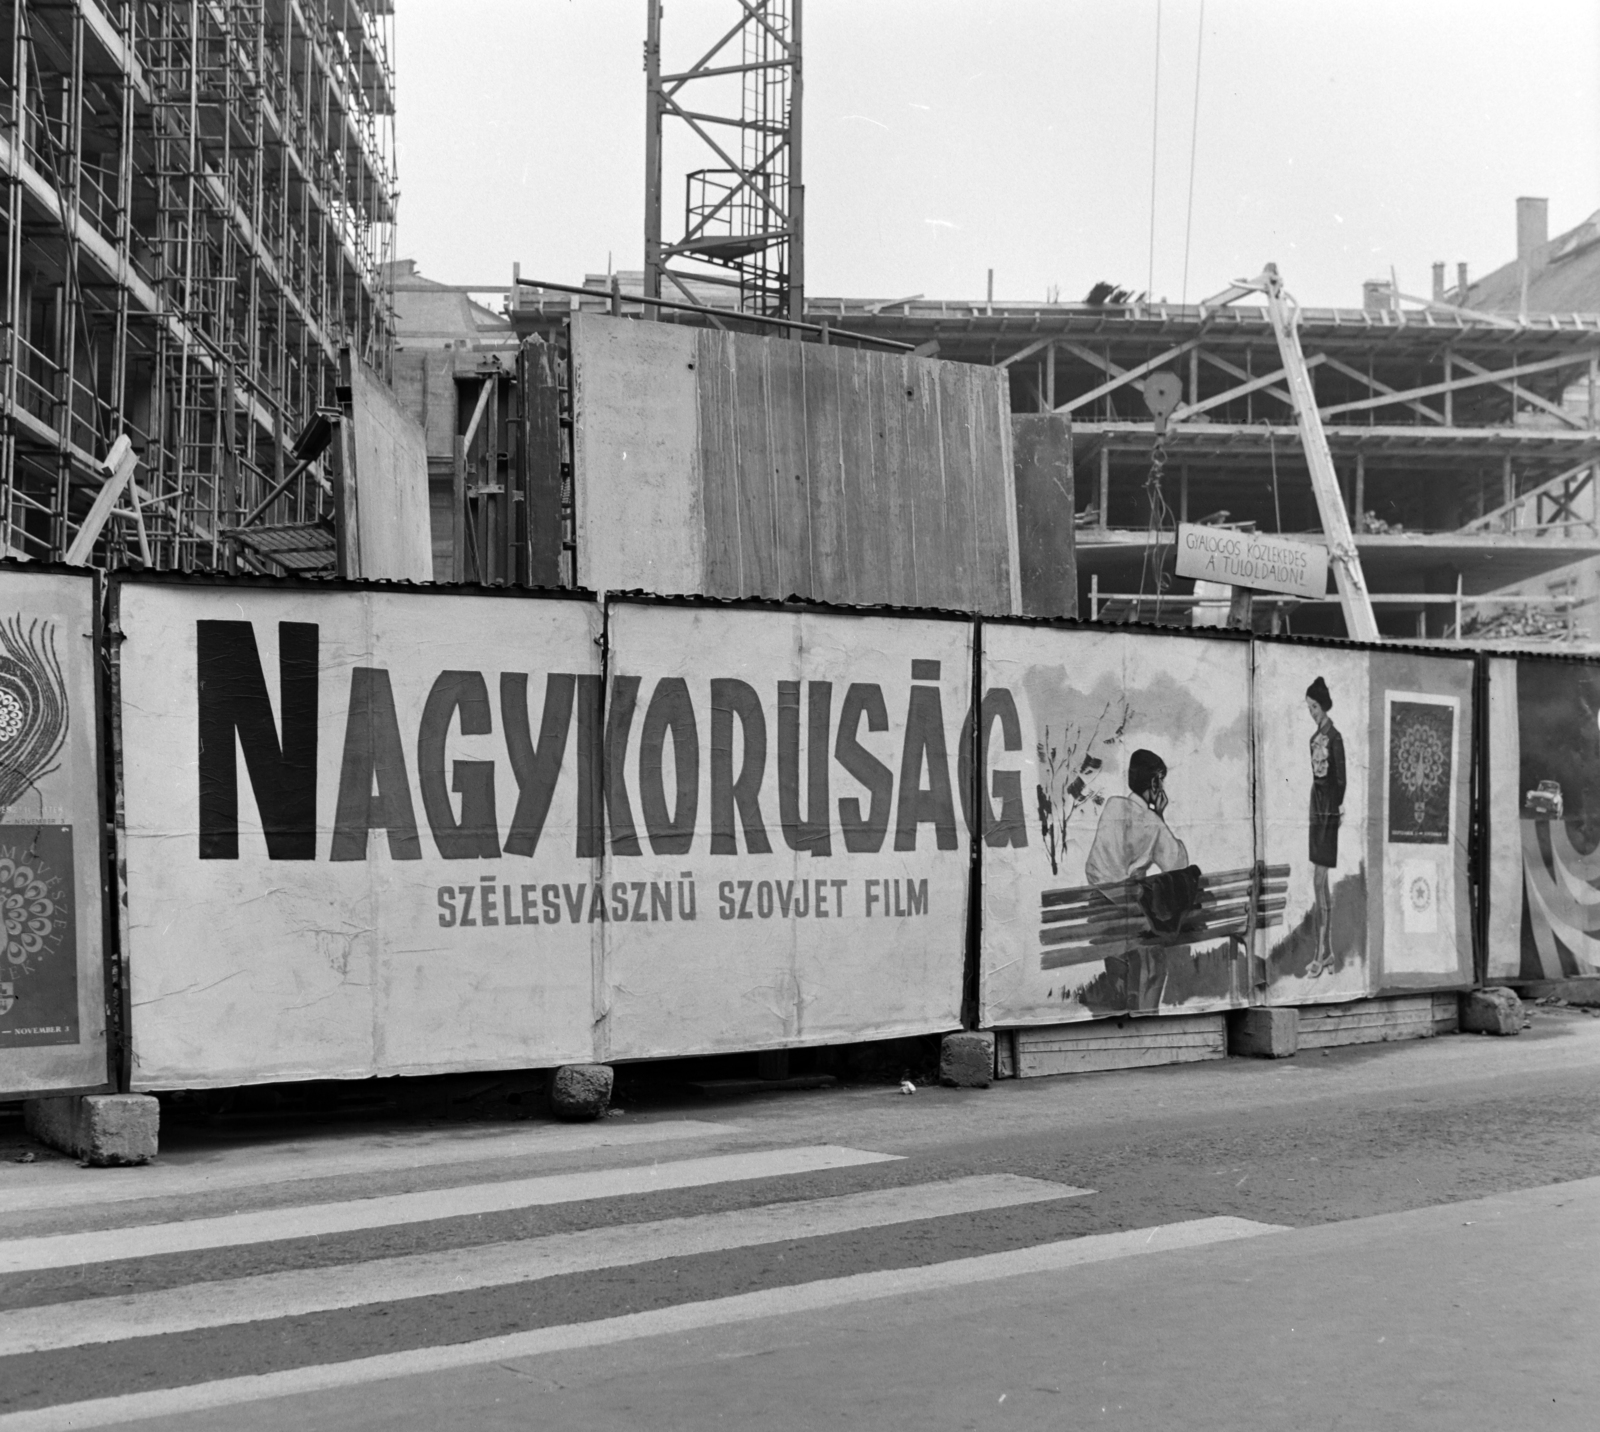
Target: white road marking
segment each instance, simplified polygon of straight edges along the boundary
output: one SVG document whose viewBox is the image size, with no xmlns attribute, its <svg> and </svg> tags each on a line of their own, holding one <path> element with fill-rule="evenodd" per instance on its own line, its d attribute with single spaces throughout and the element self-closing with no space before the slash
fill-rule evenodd
<svg viewBox="0 0 1600 1432">
<path fill-rule="evenodd" d="M 0 1206 L 12 1212 L 36 1209 L 63 1209 L 142 1199 L 169 1198 L 240 1189 L 256 1189 L 305 1180 L 530 1156 L 580 1153 L 595 1149 L 709 1138 L 741 1132 L 739 1125 L 699 1120 L 624 1123 L 610 1119 L 596 1124 L 565 1126 L 542 1125 L 487 1133 L 481 1130 L 397 1134 L 374 1145 L 353 1148 L 344 1140 L 269 1143 L 232 1149 L 205 1162 L 97 1170 L 50 1165 L 0 1169 Z"/>
<path fill-rule="evenodd" d="M 1228 1217 L 1215 1217 L 1144 1229 L 1096 1235 L 929 1265 L 821 1280 L 594 1321 L 526 1331 L 468 1343 L 415 1349 L 391 1354 L 48 1407 L 0 1415 L 0 1432 L 75 1432 L 149 1418 L 169 1418 L 193 1412 L 516 1359 L 788 1314 L 827 1309 L 879 1299 L 921 1295 L 981 1282 L 1285 1231 L 1284 1227 Z"/>
<path fill-rule="evenodd" d="M 0 1357 L 224 1326 L 526 1282 L 575 1273 L 981 1211 L 1082 1196 L 1091 1190 L 1008 1174 L 996 1174 L 642 1223 L 610 1226 L 513 1242 L 186 1285 L 156 1292 L 90 1299 L 0 1313 Z"/>
<path fill-rule="evenodd" d="M 899 1156 L 825 1145 L 735 1153 L 659 1163 L 567 1173 L 325 1203 L 276 1208 L 210 1218 L 0 1241 L 0 1274 L 332 1234 L 568 1202 L 805 1173 L 897 1160 Z"/>
</svg>

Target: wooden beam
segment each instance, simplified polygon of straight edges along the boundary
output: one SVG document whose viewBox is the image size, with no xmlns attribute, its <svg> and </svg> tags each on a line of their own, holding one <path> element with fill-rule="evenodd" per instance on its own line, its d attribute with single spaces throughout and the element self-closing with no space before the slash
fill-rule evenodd
<svg viewBox="0 0 1600 1432">
<path fill-rule="evenodd" d="M 1304 453 L 1335 576 L 1347 636 L 1355 640 L 1374 642 L 1381 641 L 1355 540 L 1344 505 L 1298 332 L 1298 311 L 1287 302 L 1276 266 L 1268 263 L 1263 275 L 1263 285 L 1270 318 L 1292 394 Z"/>
<path fill-rule="evenodd" d="M 1252 376 L 1249 371 L 1215 355 L 1201 350 L 1197 350 L 1199 358 L 1233 377 L 1242 381 L 1250 381 Z M 1293 399 L 1287 390 L 1279 387 L 1267 388 L 1267 393 L 1292 407 Z"/>
<path fill-rule="evenodd" d="M 1556 417 L 1569 426 L 1576 429 L 1584 428 L 1585 424 L 1555 404 L 1513 382 L 1499 382 L 1495 385 L 1509 392 L 1516 398 L 1527 402 Z M 1455 365 L 1477 375 L 1492 375 L 1489 370 L 1465 358 L 1457 356 L 1453 360 Z M 1451 397 L 1448 392 L 1446 396 L 1447 403 Z"/>
<path fill-rule="evenodd" d="M 1326 357 L 1327 366 L 1360 382 L 1373 391 L 1391 396 L 1396 394 L 1396 390 L 1354 367 L 1334 358 Z M 1427 407 L 1419 402 L 1412 401 L 1405 404 L 1425 417 L 1449 426 L 1448 419 L 1436 410 Z"/>
<path fill-rule="evenodd" d="M 1052 343 L 1052 338 L 1048 337 L 1036 340 L 996 364 L 997 368 L 1007 368 L 1017 362 L 1030 357 L 1048 347 Z"/>
<path fill-rule="evenodd" d="M 94 546 L 120 496 L 130 480 L 138 459 L 125 432 L 118 437 L 103 463 L 104 481 L 80 527 L 62 559 L 68 566 L 86 566 Z"/>
<path fill-rule="evenodd" d="M 1193 406 L 1179 408 L 1171 416 L 1170 422 L 1178 422 L 1199 414 L 1246 394 L 1270 387 L 1286 376 L 1286 370 L 1281 368 L 1273 372 L 1250 380 Z M 1306 360 L 1305 366 L 1308 371 L 1327 361 L 1324 355 L 1318 354 Z M 1289 394 L 1280 392 L 1279 396 L 1292 405 L 1293 401 Z"/>
<path fill-rule="evenodd" d="M 1110 381 L 1056 408 L 1057 412 L 1068 414 L 1107 394 L 1152 372 L 1198 345 L 1199 339 L 1192 339 L 1167 350 L 1153 358 L 1124 372 Z"/>
<path fill-rule="evenodd" d="M 1462 534 L 1469 534 L 1487 529 L 1515 509 L 1559 484 L 1563 484 L 1592 466 L 1592 459 L 1588 459 L 1561 472 L 1525 493 L 1511 496 L 1498 507 L 1481 515 L 1457 530 Z M 1509 495 L 1512 491 L 1512 480 L 1510 472 L 1510 458 L 1506 456 L 1504 470 L 1504 491 Z"/>
<path fill-rule="evenodd" d="M 1435 383 L 1378 397 L 1329 406 L 1318 410 L 1323 418 L 1342 413 L 1366 410 L 1384 406 L 1405 404 L 1413 400 L 1437 395 L 1447 391 L 1489 384 L 1503 385 L 1512 379 L 1588 362 L 1589 354 L 1583 353 L 1517 365 L 1511 368 L 1455 380 L 1449 383 Z"/>
</svg>

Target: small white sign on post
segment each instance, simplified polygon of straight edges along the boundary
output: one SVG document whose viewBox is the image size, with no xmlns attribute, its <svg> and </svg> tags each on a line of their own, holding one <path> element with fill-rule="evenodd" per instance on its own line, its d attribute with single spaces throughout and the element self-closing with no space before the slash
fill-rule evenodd
<svg viewBox="0 0 1600 1432">
<path fill-rule="evenodd" d="M 1328 556 L 1326 546 L 1281 537 L 1193 524 L 1178 524 L 1176 576 L 1292 595 L 1313 600 L 1326 596 Z"/>
</svg>

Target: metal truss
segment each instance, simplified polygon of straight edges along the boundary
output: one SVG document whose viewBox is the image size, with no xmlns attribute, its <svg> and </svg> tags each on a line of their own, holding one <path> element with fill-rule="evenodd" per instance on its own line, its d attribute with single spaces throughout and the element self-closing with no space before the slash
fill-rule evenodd
<svg viewBox="0 0 1600 1432">
<path fill-rule="evenodd" d="M 645 298 L 671 297 L 666 284 L 694 303 L 704 300 L 689 284 L 723 286 L 737 297 L 729 306 L 744 312 L 800 319 L 804 302 L 803 185 L 801 175 L 801 0 L 734 0 L 734 21 L 699 59 L 681 71 L 663 73 L 661 56 L 662 0 L 649 0 L 646 46 L 647 106 L 645 225 Z M 687 173 L 682 237 L 668 242 L 663 237 L 663 122 L 676 120 L 685 139 L 692 135 L 719 164 Z M 733 79 L 740 87 L 737 115 L 724 102 Z"/>
</svg>

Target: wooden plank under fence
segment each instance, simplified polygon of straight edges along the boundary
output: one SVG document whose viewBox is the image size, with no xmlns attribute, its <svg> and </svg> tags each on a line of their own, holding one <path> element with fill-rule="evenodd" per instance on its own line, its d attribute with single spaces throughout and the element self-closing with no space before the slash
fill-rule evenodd
<svg viewBox="0 0 1600 1432">
<path fill-rule="evenodd" d="M 1300 1008 L 1298 1042 L 1301 1050 L 1415 1039 L 1456 1032 L 1459 1028 L 1459 996 L 1453 992 L 1382 998 Z"/>
<path fill-rule="evenodd" d="M 1226 1020 L 1221 1013 L 1094 1021 L 1017 1029 L 1012 1035 L 1016 1076 L 1022 1078 L 1146 1067 L 1226 1058 Z"/>
</svg>

